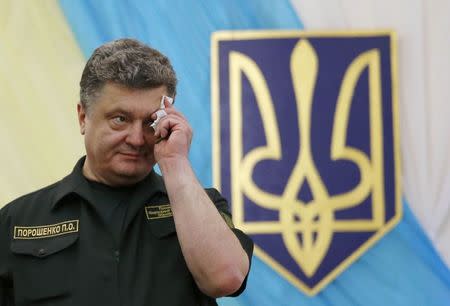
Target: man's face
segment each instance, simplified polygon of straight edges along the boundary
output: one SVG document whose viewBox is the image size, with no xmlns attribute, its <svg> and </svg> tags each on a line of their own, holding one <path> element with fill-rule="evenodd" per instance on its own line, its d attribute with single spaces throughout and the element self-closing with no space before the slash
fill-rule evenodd
<svg viewBox="0 0 450 306">
<path fill-rule="evenodd" d="M 81 133 L 85 135 L 85 144 L 87 156 L 83 170 L 84 175 L 89 179 L 113 186 L 131 185 L 140 181 L 148 175 L 155 163 L 153 151 L 156 139 L 153 130 L 150 126 L 151 122 L 151 114 L 159 109 L 162 96 L 167 95 L 166 86 L 150 89 L 130 89 L 114 83 L 106 83 L 98 96 L 87 111 L 83 106 L 78 105 L 78 114 Z"/>
</svg>

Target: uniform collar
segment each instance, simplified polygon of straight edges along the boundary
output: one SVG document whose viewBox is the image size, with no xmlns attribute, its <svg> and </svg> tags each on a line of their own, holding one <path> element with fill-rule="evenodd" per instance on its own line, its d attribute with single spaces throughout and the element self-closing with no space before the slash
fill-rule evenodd
<svg viewBox="0 0 450 306">
<path fill-rule="evenodd" d="M 84 155 L 77 163 L 70 174 L 57 183 L 57 187 L 51 203 L 52 209 L 64 202 L 63 199 L 70 195 L 76 195 L 89 202 L 93 201 L 92 191 L 87 180 L 83 175 L 82 170 L 86 157 Z M 133 199 L 140 201 L 144 201 L 159 193 L 162 194 L 167 194 L 162 177 L 152 170 L 148 176 L 138 183 L 137 183 L 136 188 L 133 193 Z"/>
</svg>

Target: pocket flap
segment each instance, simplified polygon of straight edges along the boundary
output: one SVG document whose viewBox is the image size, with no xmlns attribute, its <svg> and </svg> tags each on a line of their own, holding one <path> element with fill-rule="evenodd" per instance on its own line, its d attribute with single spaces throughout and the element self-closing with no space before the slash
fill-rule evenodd
<svg viewBox="0 0 450 306">
<path fill-rule="evenodd" d="M 159 238 L 162 238 L 176 233 L 176 230 L 173 217 L 167 217 L 169 218 L 164 218 L 152 220 L 149 220 L 151 228 L 153 235 Z"/>
<path fill-rule="evenodd" d="M 76 242 L 78 238 L 78 233 L 71 233 L 71 234 L 54 237 L 44 238 L 39 239 L 19 240 L 13 240 L 11 244 L 11 251 L 16 254 L 30 255 L 36 257 L 43 258 L 55 253 L 59 252 L 67 248 Z"/>
</svg>

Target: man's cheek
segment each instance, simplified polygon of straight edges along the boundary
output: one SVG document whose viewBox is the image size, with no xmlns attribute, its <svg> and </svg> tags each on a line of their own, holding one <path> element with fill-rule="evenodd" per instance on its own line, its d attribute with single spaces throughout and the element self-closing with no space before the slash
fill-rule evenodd
<svg viewBox="0 0 450 306">
<path fill-rule="evenodd" d="M 111 134 L 107 134 L 100 138 L 99 141 L 103 147 L 108 149 L 109 150 L 114 150 L 120 147 L 124 141 L 122 141 L 122 137 L 120 137 L 120 135 Z"/>
</svg>

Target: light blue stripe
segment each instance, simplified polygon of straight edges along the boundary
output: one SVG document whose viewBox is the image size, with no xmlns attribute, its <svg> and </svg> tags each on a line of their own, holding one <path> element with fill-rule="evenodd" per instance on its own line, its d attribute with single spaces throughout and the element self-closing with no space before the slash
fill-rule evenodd
<svg viewBox="0 0 450 306">
<path fill-rule="evenodd" d="M 333 282 L 314 298 L 309 297 L 296 290 L 275 272 L 255 258 L 248 288 L 242 298 L 246 305 L 259 305 L 263 306 L 276 305 L 304 305 L 318 306 L 333 305 L 363 305 L 367 306 L 390 305 L 422 305 L 445 306 L 450 300 L 450 272 L 438 255 L 418 224 L 405 201 L 404 206 L 404 216 L 400 224 L 384 237 L 344 272 Z M 274 304 L 276 300 L 278 304 Z"/>
<path fill-rule="evenodd" d="M 300 28 L 301 24 L 291 7 L 289 1 L 210 1 L 111 1 L 107 0 L 89 1 L 79 1 L 61 0 L 60 3 L 66 17 L 85 56 L 88 57 L 99 44 L 122 37 L 133 37 L 148 43 L 168 55 L 172 62 L 180 80 L 176 105 L 188 118 L 195 132 L 190 157 L 201 183 L 207 186 L 212 185 L 210 98 L 210 36 L 213 31 L 229 29 Z"/>
<path fill-rule="evenodd" d="M 60 0 L 60 4 L 86 58 L 94 48 L 104 42 L 121 37 L 134 37 L 150 44 L 165 53 L 171 58 L 180 80 L 176 106 L 182 110 L 189 119 L 196 133 L 191 151 L 191 159 L 201 182 L 207 186 L 211 184 L 210 59 L 210 35 L 215 30 L 270 29 L 301 29 L 302 25 L 288 0 L 276 1 L 253 0 L 209 1 L 118 1 L 80 1 Z M 450 300 L 450 272 L 442 262 L 405 203 L 404 208 L 404 217 L 400 224 L 358 260 L 316 297 L 312 298 L 306 296 L 259 259 L 254 257 L 246 291 L 237 299 L 220 299 L 221 306 L 309 305 L 313 306 L 332 305 L 424 305 L 441 306 Z"/>
</svg>

